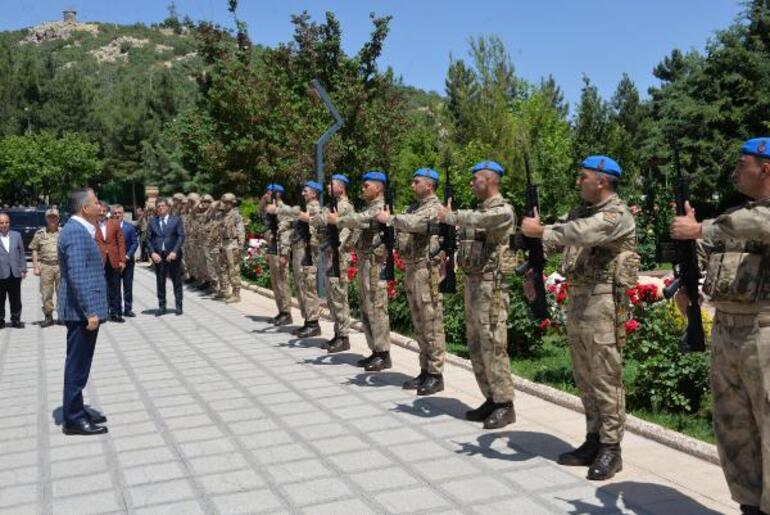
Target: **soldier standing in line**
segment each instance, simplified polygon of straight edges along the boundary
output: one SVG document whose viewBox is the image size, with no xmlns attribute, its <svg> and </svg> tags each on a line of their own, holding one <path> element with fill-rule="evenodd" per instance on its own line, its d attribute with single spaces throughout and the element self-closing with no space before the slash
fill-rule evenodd
<svg viewBox="0 0 770 515">
<path fill-rule="evenodd" d="M 172 205 L 170 209 L 170 214 L 177 216 L 180 216 L 182 213 L 184 204 L 186 200 L 186 196 L 183 193 L 179 192 L 173 195 L 172 200 Z"/>
<path fill-rule="evenodd" d="M 333 259 L 333 253 L 326 236 L 326 218 L 330 211 L 327 206 L 310 221 L 316 227 L 325 255 L 326 272 L 325 277 L 327 304 L 334 323 L 334 337 L 325 343 L 328 353 L 335 353 L 350 350 L 349 333 L 351 321 L 348 297 L 349 282 L 347 271 L 350 262 L 349 253 L 349 238 L 351 231 L 347 229 L 339 230 L 339 277 L 332 277 Z M 348 177 L 342 174 L 334 174 L 331 178 L 331 194 L 336 200 L 336 213 L 341 217 L 345 217 L 354 212 L 354 208 L 347 195 Z"/>
<path fill-rule="evenodd" d="M 220 220 L 220 210 L 219 201 L 213 201 L 210 206 L 205 225 L 206 245 L 206 260 L 208 273 L 211 286 L 209 291 L 216 298 L 222 298 L 220 279 L 218 272 L 220 245 L 220 233 L 218 225 Z"/>
<path fill-rule="evenodd" d="M 429 234 L 429 223 L 435 219 L 441 204 L 435 192 L 439 179 L 439 173 L 432 169 L 422 168 L 414 171 L 411 187 L 418 201 L 407 208 L 404 214 L 392 215 L 386 210 L 377 214 L 377 221 L 381 223 L 392 223 L 397 232 L 397 249 L 406 266 L 404 283 L 416 339 L 420 349 L 419 359 L 421 371 L 419 375 L 403 384 L 403 388 L 417 390 L 417 395 L 430 395 L 444 390 L 443 370 L 446 353 L 446 346 L 443 323 L 443 301 L 438 289 L 440 278 L 440 259 L 437 255 L 438 236 Z"/>
<path fill-rule="evenodd" d="M 379 371 L 391 368 L 392 364 L 389 352 L 390 346 L 390 332 L 388 310 L 387 283 L 381 276 L 381 268 L 384 264 L 386 251 L 375 216 L 385 207 L 384 193 L 387 177 L 382 171 L 368 171 L 362 177 L 362 198 L 368 203 L 364 211 L 352 213 L 344 217 L 338 217 L 337 213 L 328 213 L 327 223 L 336 224 L 342 229 L 352 230 L 350 246 L 355 250 L 359 258 L 359 300 L 364 331 L 371 355 L 358 361 L 357 365 L 363 367 L 367 371 Z"/>
<path fill-rule="evenodd" d="M 607 156 L 590 156 L 582 162 L 577 182 L 581 197 L 587 203 L 572 211 L 566 221 L 542 227 L 538 216 L 522 220 L 522 234 L 532 238 L 542 238 L 546 253 L 562 251 L 564 255 L 561 272 L 570 284 L 570 298 L 567 311 L 567 331 L 573 365 L 573 373 L 585 411 L 587 431 L 586 441 L 576 449 L 559 456 L 558 463 L 570 466 L 589 466 L 588 480 L 607 480 L 623 469 L 620 445 L 624 433 L 625 415 L 625 394 L 622 382 L 622 363 L 621 348 L 625 335 L 625 329 L 618 333 L 618 310 L 623 307 L 617 304 L 614 288 L 615 278 L 622 274 L 637 277 L 639 259 L 636 251 L 636 229 L 634 217 L 616 192 L 622 171 L 617 162 Z M 527 283 L 527 295 L 532 296 L 533 288 Z M 623 271 L 630 264 L 632 269 L 628 274 Z"/>
<path fill-rule="evenodd" d="M 219 289 L 218 293 L 213 298 L 224 301 L 230 296 L 231 285 L 230 284 L 230 278 L 227 272 L 227 267 L 225 258 L 224 241 L 223 237 L 222 226 L 225 216 L 225 205 L 220 199 L 216 216 L 216 224 L 214 229 L 219 235 L 217 239 L 217 259 L 215 264 Z"/>
<path fill-rule="evenodd" d="M 194 229 L 194 217 L 200 198 L 199 193 L 191 192 L 187 197 L 182 216 L 181 216 L 186 237 L 183 244 L 183 251 L 182 255 L 183 263 L 186 269 L 188 282 L 193 282 L 199 279 L 198 273 L 195 266 L 195 254 L 197 251 L 197 246 L 196 235 Z"/>
<path fill-rule="evenodd" d="M 197 281 L 195 287 L 200 290 L 205 290 L 208 286 L 208 273 L 206 265 L 206 236 L 204 232 L 204 225 L 207 212 L 213 199 L 210 194 L 203 194 L 192 216 L 192 228 L 194 247 L 191 249 L 193 256 L 195 272 Z"/>
<path fill-rule="evenodd" d="M 33 271 L 35 275 L 40 277 L 40 289 L 44 319 L 39 326 L 44 327 L 51 327 L 54 323 L 53 316 L 54 304 L 53 297 L 58 288 L 60 280 L 60 273 L 58 261 L 57 244 L 60 231 L 58 209 L 48 209 L 45 214 L 47 226 L 36 231 L 29 245 L 32 255 Z"/>
<path fill-rule="evenodd" d="M 245 244 L 245 227 L 241 214 L 235 206 L 236 196 L 231 193 L 226 193 L 220 198 L 225 210 L 221 228 L 222 232 L 222 255 L 228 279 L 231 286 L 231 294 L 224 302 L 229 303 L 240 302 L 241 268 L 241 254 Z"/>
<path fill-rule="evenodd" d="M 284 215 L 277 215 L 277 234 L 272 234 L 268 217 L 267 207 L 271 202 L 271 197 L 275 196 L 275 205 L 279 208 L 284 205 L 282 198 L 284 191 L 283 185 L 270 183 L 267 187 L 267 191 L 260 199 L 260 211 L 264 216 L 267 229 L 265 236 L 270 245 L 275 247 L 275 254 L 267 253 L 266 258 L 270 270 L 271 280 L 271 286 L 278 311 L 277 315 L 271 319 L 271 323 L 277 326 L 289 325 L 293 323 L 291 312 L 291 302 L 292 296 L 289 281 L 289 266 L 291 250 L 292 228 L 292 223 L 290 218 Z"/>
<path fill-rule="evenodd" d="M 466 412 L 466 419 L 474 421 L 483 421 L 485 429 L 497 429 L 515 422 L 514 391 L 507 348 L 507 318 L 509 299 L 502 259 L 509 243 L 509 239 L 516 222 L 515 212 L 500 194 L 500 180 L 505 170 L 495 161 L 482 161 L 472 168 L 471 188 L 482 204 L 475 210 L 451 211 L 451 204 L 438 210 L 438 219 L 447 224 L 461 226 L 458 235 L 459 249 L 456 264 L 465 272 L 465 285 L 464 296 L 467 344 L 477 382 L 486 400 L 479 408 Z"/>
<path fill-rule="evenodd" d="M 752 200 L 715 218 L 698 223 L 693 210 L 688 204 L 686 216 L 677 216 L 671 227 L 671 238 L 686 240 L 701 239 L 708 256 L 707 271 L 703 289 L 716 309 L 712 327 L 711 356 L 711 384 L 713 399 L 713 422 L 720 461 L 733 499 L 739 504 L 742 514 L 755 515 L 770 513 L 770 415 L 767 408 L 770 395 L 770 136 L 748 140 L 741 148 L 741 156 L 734 173 L 737 189 Z M 684 289 L 679 289 L 676 299 L 682 312 L 686 314 L 689 300 Z"/>
<path fill-rule="evenodd" d="M 316 280 L 317 274 L 317 264 L 319 259 L 317 231 L 315 227 L 307 226 L 310 233 L 311 265 L 304 265 L 308 245 L 304 238 L 299 224 L 308 222 L 319 213 L 320 209 L 318 198 L 322 190 L 322 185 L 315 181 L 306 181 L 302 193 L 306 206 L 304 213 L 299 206 L 290 206 L 284 205 L 280 207 L 270 205 L 267 209 L 268 213 L 282 215 L 295 221 L 292 243 L 292 273 L 297 290 L 300 310 L 304 319 L 304 325 L 291 333 L 299 338 L 307 338 L 320 335 L 321 331 L 319 323 L 320 311 Z"/>
</svg>

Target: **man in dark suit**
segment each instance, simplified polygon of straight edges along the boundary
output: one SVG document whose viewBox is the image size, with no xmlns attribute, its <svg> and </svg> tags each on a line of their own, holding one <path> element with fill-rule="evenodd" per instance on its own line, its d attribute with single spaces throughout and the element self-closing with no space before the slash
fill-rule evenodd
<svg viewBox="0 0 770 515">
<path fill-rule="evenodd" d="M 127 317 L 134 317 L 136 316 L 132 309 L 132 293 L 135 262 L 135 255 L 138 248 L 138 236 L 137 231 L 134 225 L 124 220 L 124 207 L 119 204 L 112 204 L 112 218 L 118 222 L 123 234 L 126 248 L 125 255 L 125 266 L 120 275 L 122 281 L 123 295 L 123 308 L 121 312 L 122 316 Z"/>
<path fill-rule="evenodd" d="M 0 213 L 0 329 L 5 328 L 5 300 L 8 295 L 10 305 L 11 317 L 11 326 L 17 328 L 23 328 L 24 324 L 21 320 L 22 305 L 21 300 L 21 282 L 26 276 L 26 261 L 23 243 L 20 233 L 10 230 L 10 216 L 5 213 Z"/>
<path fill-rule="evenodd" d="M 118 222 L 109 218 L 108 213 L 109 209 L 106 203 L 100 202 L 100 215 L 96 229 L 96 241 L 103 261 L 108 293 L 109 313 L 109 321 L 121 323 L 125 321 L 122 317 L 121 312 L 120 287 L 120 275 L 125 267 L 126 251 L 124 237 Z"/>
<path fill-rule="evenodd" d="M 83 391 L 87 383 L 93 358 L 99 326 L 108 316 L 106 283 L 101 255 L 94 236 L 100 230 L 94 226 L 100 215 L 100 205 L 94 191 L 86 188 L 70 193 L 70 211 L 73 215 L 61 231 L 57 245 L 58 258 L 61 274 L 61 281 L 58 293 L 58 318 L 67 325 L 67 350 L 65 367 L 62 410 L 63 414 L 63 433 L 68 434 L 92 435 L 106 433 L 108 428 L 97 425 L 106 422 L 106 417 L 98 413 L 86 410 L 83 400 Z"/>
<path fill-rule="evenodd" d="M 169 202 L 165 199 L 158 199 L 156 207 L 157 215 L 151 219 L 148 228 L 147 244 L 155 267 L 157 290 L 159 309 L 155 316 L 166 314 L 166 278 L 170 277 L 173 284 L 176 308 L 175 315 L 182 315 L 182 295 L 183 291 L 181 275 L 181 249 L 185 236 L 181 220 L 178 216 L 169 214 Z"/>
</svg>

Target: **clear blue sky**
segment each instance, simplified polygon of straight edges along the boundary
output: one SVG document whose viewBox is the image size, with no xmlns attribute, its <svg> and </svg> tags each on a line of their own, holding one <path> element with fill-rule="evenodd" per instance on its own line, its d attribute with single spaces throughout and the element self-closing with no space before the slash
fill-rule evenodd
<svg viewBox="0 0 770 515">
<path fill-rule="evenodd" d="M 380 64 L 391 67 L 410 85 L 443 93 L 450 53 L 456 57 L 467 57 L 469 37 L 494 34 L 500 36 L 510 53 L 518 75 L 533 81 L 552 73 L 572 105 L 579 99 L 583 73 L 597 84 L 604 98 L 611 96 L 622 74 L 627 72 L 643 94 L 655 82 L 650 70 L 674 48 L 702 50 L 715 31 L 727 27 L 743 9 L 740 0 L 552 0 L 548 1 L 496 0 L 326 0 L 240 0 L 239 16 L 249 24 L 250 35 L 255 42 L 267 45 L 288 41 L 292 36 L 291 14 L 305 10 L 321 21 L 326 10 L 334 11 L 342 23 L 344 48 L 349 53 L 355 52 L 366 39 L 371 28 L 368 17 L 370 12 L 394 15 Z M 167 14 L 168 1 L 162 0 L 0 0 L 0 30 L 22 28 L 60 17 L 60 10 L 70 7 L 79 11 L 79 19 L 126 24 L 140 22 L 149 23 L 161 21 Z M 232 27 L 226 0 L 176 0 L 178 12 L 195 20 L 206 19 Z"/>
</svg>

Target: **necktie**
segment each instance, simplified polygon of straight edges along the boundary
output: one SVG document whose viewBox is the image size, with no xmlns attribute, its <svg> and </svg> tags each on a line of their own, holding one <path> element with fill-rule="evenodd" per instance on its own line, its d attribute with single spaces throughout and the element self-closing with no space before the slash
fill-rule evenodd
<svg viewBox="0 0 770 515">
<path fill-rule="evenodd" d="M 161 222 L 161 230 L 164 234 L 166 229 L 166 224 L 165 219 L 162 219 Z"/>
</svg>

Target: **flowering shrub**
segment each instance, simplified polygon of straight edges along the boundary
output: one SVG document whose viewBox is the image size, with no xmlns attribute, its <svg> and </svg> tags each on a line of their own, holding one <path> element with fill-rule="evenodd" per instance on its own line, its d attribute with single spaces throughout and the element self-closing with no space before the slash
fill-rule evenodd
<svg viewBox="0 0 770 515">
<path fill-rule="evenodd" d="M 254 282 L 259 286 L 269 288 L 270 286 L 270 274 L 265 256 L 266 246 L 265 240 L 255 235 L 250 234 L 249 245 L 245 252 L 241 262 L 241 273 L 243 277 Z"/>
</svg>

